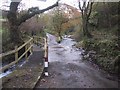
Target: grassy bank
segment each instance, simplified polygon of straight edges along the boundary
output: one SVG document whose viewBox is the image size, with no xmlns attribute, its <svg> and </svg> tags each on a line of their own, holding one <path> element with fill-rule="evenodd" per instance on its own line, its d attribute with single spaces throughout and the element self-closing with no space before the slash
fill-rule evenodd
<svg viewBox="0 0 120 90">
<path fill-rule="evenodd" d="M 91 32 L 91 33 L 93 36 L 93 38 L 87 39 L 89 38 L 84 38 L 78 42 L 79 43 L 75 46 L 79 47 L 83 47 L 86 51 L 86 56 L 89 52 L 89 57 L 85 57 L 85 60 L 89 60 L 90 57 L 91 59 L 91 60 L 105 70 L 111 73 L 116 73 L 120 72 L 118 69 L 120 68 L 120 64 L 119 66 L 120 60 L 120 48 L 118 44 L 118 38 L 116 34 L 117 34 L 117 28 L 114 28 L 110 30 L 106 29 L 96 30 Z M 91 54 L 91 51 L 96 52 L 93 54 Z"/>
</svg>

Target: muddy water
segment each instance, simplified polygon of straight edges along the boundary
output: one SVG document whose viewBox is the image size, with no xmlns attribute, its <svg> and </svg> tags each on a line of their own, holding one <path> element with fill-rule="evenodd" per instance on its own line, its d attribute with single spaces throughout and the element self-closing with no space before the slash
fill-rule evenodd
<svg viewBox="0 0 120 90">
<path fill-rule="evenodd" d="M 104 73 L 100 71 L 96 68 L 92 66 L 87 63 L 83 62 L 81 53 L 85 51 L 81 50 L 76 50 L 73 46 L 76 42 L 69 38 L 64 38 L 62 42 L 59 45 L 56 41 L 56 37 L 52 36 L 54 35 L 47 34 L 48 38 L 49 52 L 49 67 L 48 71 L 49 73 L 49 77 L 46 77 L 42 78 L 37 87 L 38 88 L 118 88 L 118 83 L 117 81 L 113 81 L 106 78 L 106 73 Z"/>
</svg>

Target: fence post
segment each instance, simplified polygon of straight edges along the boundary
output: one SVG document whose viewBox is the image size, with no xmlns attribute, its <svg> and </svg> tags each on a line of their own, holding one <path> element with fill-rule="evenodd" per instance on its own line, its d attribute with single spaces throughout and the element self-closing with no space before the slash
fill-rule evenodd
<svg viewBox="0 0 120 90">
<path fill-rule="evenodd" d="M 39 42 L 39 38 L 37 37 L 36 36 L 37 41 L 36 39 L 37 43 L 37 47 L 39 45 L 38 42 Z"/>
<path fill-rule="evenodd" d="M 33 35 L 33 42 L 34 44 L 34 39 L 35 39 Z"/>
<path fill-rule="evenodd" d="M 25 58 L 28 62 L 28 51 L 25 55 Z M 27 50 L 27 43 L 25 47 L 25 53 Z"/>
<path fill-rule="evenodd" d="M 34 43 L 34 39 L 33 37 L 32 44 L 33 45 Z M 32 53 L 33 51 L 33 46 L 32 47 Z"/>
<path fill-rule="evenodd" d="M 33 38 L 30 43 L 30 46 L 32 46 L 30 50 L 31 55 L 33 52 L 33 48 L 32 43 L 33 45 Z"/>
<path fill-rule="evenodd" d="M 15 46 L 15 61 L 19 60 L 18 59 L 18 46 Z"/>
<path fill-rule="evenodd" d="M 44 58 L 45 58 L 44 64 L 45 70 L 45 76 L 48 76 L 48 48 L 47 41 L 47 37 L 46 35 L 45 42 L 45 54 Z"/>
</svg>

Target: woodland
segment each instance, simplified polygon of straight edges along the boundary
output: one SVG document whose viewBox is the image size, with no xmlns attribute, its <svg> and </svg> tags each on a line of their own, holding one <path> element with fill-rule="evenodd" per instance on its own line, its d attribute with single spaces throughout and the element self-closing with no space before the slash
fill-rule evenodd
<svg viewBox="0 0 120 90">
<path fill-rule="evenodd" d="M 77 43 L 75 46 L 78 48 L 82 47 L 86 52 L 85 52 L 84 56 L 84 60 L 87 60 L 92 62 L 96 64 L 101 68 L 113 74 L 117 74 L 120 72 L 119 67 L 120 69 L 120 30 L 119 26 L 120 14 L 119 16 L 120 8 L 120 2 L 91 2 L 87 3 L 85 0 L 81 6 L 81 2 L 82 1 L 78 0 L 78 3 L 79 9 L 69 5 L 60 3 L 58 1 L 54 4 L 53 5 L 41 10 L 40 11 L 38 7 L 32 7 L 26 10 L 19 10 L 18 6 L 22 8 L 21 0 L 19 1 L 21 2 L 11 2 L 9 7 L 9 11 L 3 10 L 1 10 L 2 14 L 0 17 L 2 23 L 2 27 L 0 27 L 0 34 L 2 37 L 1 43 L 2 47 L 2 53 L 15 49 L 14 48 L 13 46 L 19 46 L 23 44 L 26 40 L 28 40 L 27 36 L 31 37 L 35 35 L 39 36 L 44 37 L 46 32 L 54 35 L 58 37 L 57 41 L 59 44 L 62 40 L 62 36 L 67 35 L 71 35 L 71 38 L 75 39 Z M 6 58 L 6 60 L 10 60 L 7 58 L 13 58 L 10 56 Z M 67 8 L 66 12 L 65 8 Z M 87 54 L 89 54 L 89 58 L 88 56 Z"/>
</svg>

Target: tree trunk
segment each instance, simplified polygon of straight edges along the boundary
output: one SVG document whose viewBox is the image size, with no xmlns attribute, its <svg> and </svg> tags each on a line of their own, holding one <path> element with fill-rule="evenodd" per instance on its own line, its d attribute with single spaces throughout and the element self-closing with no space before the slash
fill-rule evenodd
<svg viewBox="0 0 120 90">
<path fill-rule="evenodd" d="M 11 26 L 10 27 L 10 40 L 16 45 L 21 44 L 19 43 L 23 43 L 23 41 L 20 34 L 21 34 L 18 29 L 18 26 L 14 25 L 13 25 Z"/>
<path fill-rule="evenodd" d="M 88 24 L 89 22 L 88 21 L 91 13 L 93 2 L 89 3 L 91 2 L 86 3 L 88 2 L 84 1 L 83 2 L 83 6 L 81 8 L 81 4 L 80 0 L 78 0 L 79 4 L 79 9 L 81 10 L 82 16 L 83 32 L 83 35 L 86 37 L 91 38 L 92 36 L 88 30 Z"/>
<path fill-rule="evenodd" d="M 13 44 L 14 42 L 14 45 L 18 45 L 18 44 L 23 42 L 20 36 L 20 31 L 19 33 L 18 28 L 19 26 L 17 24 L 17 13 L 16 15 L 17 8 L 16 8 L 19 3 L 17 3 L 17 5 L 13 2 L 12 4 L 11 2 L 11 7 L 7 17 L 8 17 L 8 19 L 10 27 L 10 40 Z M 16 5 L 16 6 L 15 7 L 15 5 Z"/>
<path fill-rule="evenodd" d="M 83 29 L 83 33 L 85 37 L 89 37 L 90 39 L 91 35 L 90 32 L 88 30 L 88 20 L 87 15 L 83 14 L 85 15 L 82 17 Z"/>
<path fill-rule="evenodd" d="M 59 27 L 58 34 L 58 38 L 59 36 L 61 41 L 62 40 L 61 31 L 61 27 Z"/>
<path fill-rule="evenodd" d="M 58 6 L 58 2 L 57 2 L 51 6 L 48 7 L 44 9 L 35 11 L 35 12 L 28 13 L 30 12 L 28 12 L 22 16 L 17 18 L 17 12 L 18 6 L 20 2 L 21 1 L 23 0 L 19 0 L 18 2 L 14 2 L 14 0 L 12 0 L 11 4 L 10 5 L 10 10 L 7 16 L 9 22 L 10 28 L 10 36 L 11 42 L 12 42 L 16 45 L 21 44 L 19 43 L 23 42 L 20 34 L 21 34 L 18 28 L 19 28 L 20 25 L 24 22 L 37 14 L 43 13 L 44 12 L 57 6 Z"/>
</svg>

